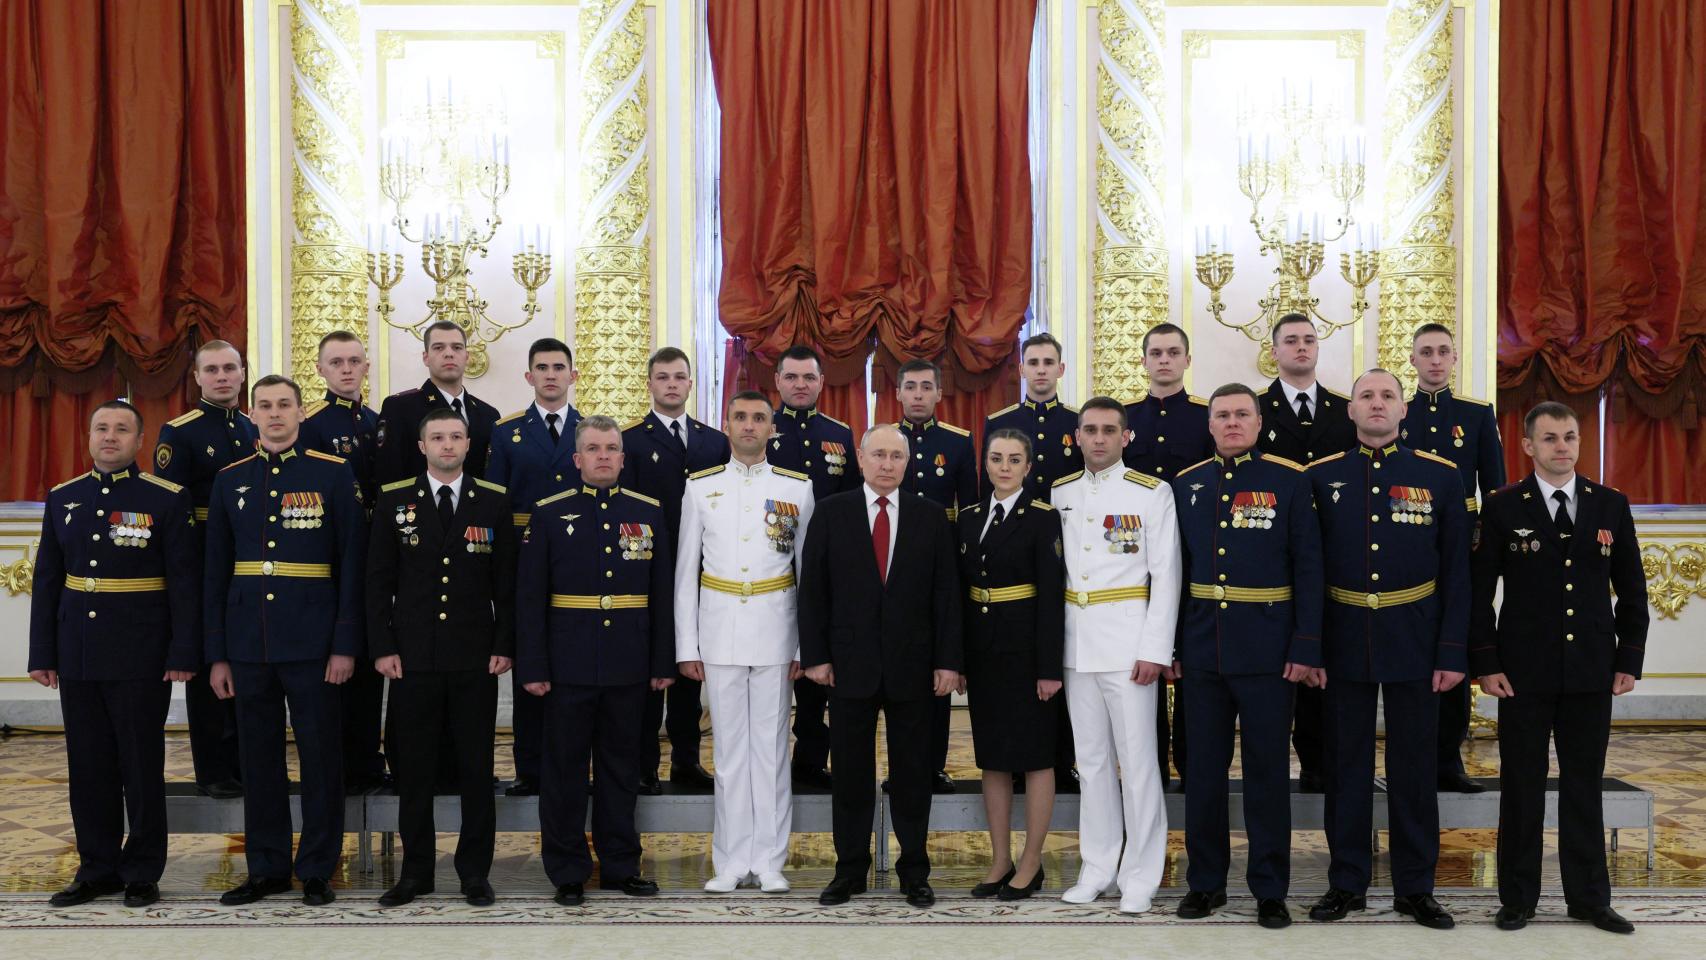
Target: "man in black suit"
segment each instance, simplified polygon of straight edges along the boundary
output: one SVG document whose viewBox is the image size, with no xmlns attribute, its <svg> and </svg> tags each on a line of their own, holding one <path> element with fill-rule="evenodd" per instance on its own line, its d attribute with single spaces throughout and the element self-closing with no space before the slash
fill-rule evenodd
<svg viewBox="0 0 1706 960">
<path fill-rule="evenodd" d="M 369 544 L 367 606 L 369 649 L 375 671 L 391 680 L 392 751 L 403 758 L 398 766 L 399 828 L 405 856 L 398 882 L 378 900 L 382 907 L 400 906 L 433 891 L 435 864 L 434 785 L 439 775 L 453 775 L 461 790 L 461 826 L 455 861 L 463 895 L 472 906 L 491 905 L 494 893 L 487 879 L 494 851 L 493 746 L 498 676 L 508 671 L 513 657 L 517 536 L 505 488 L 465 473 L 464 464 L 469 444 L 467 424 L 450 409 L 428 412 L 419 429 L 428 467 L 421 477 L 385 484 L 377 499 Z M 455 770 L 439 771 L 440 731 L 449 726 Z"/>
<path fill-rule="evenodd" d="M 1568 915 L 1610 932 L 1631 933 L 1634 926 L 1612 909 L 1604 848 L 1601 785 L 1609 734 L 1612 697 L 1632 691 L 1641 672 L 1649 620 L 1646 583 L 1631 510 L 1625 495 L 1576 475 L 1580 424 L 1568 406 L 1546 401 L 1525 415 L 1523 448 L 1535 467 L 1530 476 L 1487 497 L 1472 557 L 1473 598 L 1470 659 L 1483 691 L 1500 699 L 1498 713 L 1501 756 L 1498 879 L 1501 906 L 1494 919 L 1500 930 L 1520 930 L 1534 915 L 1539 894 L 1549 739 L 1555 742 L 1559 768 L 1559 857 Z M 1495 593 L 1503 578 L 1503 608 L 1495 612 Z"/>
<path fill-rule="evenodd" d="M 1349 399 L 1320 385 L 1316 378 L 1319 346 L 1314 323 L 1301 313 L 1290 313 L 1279 318 L 1272 329 L 1270 348 L 1281 374 L 1264 391 L 1260 403 L 1263 428 L 1257 439 L 1260 452 L 1290 460 L 1306 467 L 1315 461 L 1344 451 L 1356 445 L 1356 430 L 1349 417 Z M 1301 684 L 1295 687 L 1293 745 L 1300 764 L 1299 789 L 1305 792 L 1323 791 L 1323 708 L 1322 689 Z"/>
<path fill-rule="evenodd" d="M 807 530 L 799 596 L 801 666 L 809 679 L 829 689 L 833 764 L 833 824 L 837 861 L 835 878 L 818 898 L 822 905 L 836 905 L 865 890 L 869 870 L 876 781 L 875 734 L 879 709 L 887 719 L 891 811 L 902 852 L 895 868 L 908 903 L 922 908 L 934 904 L 925 840 L 932 793 L 929 736 L 932 697 L 947 696 L 957 685 L 962 667 L 961 612 L 954 535 L 942 508 L 920 496 L 898 490 L 911 455 L 900 429 L 887 423 L 865 432 L 857 455 L 865 481 L 860 488 L 820 500 Z"/>
<path fill-rule="evenodd" d="M 423 334 L 423 360 L 430 377 L 420 388 L 403 391 L 384 399 L 379 415 L 373 473 L 375 483 L 382 484 L 418 477 L 427 466 L 418 444 L 418 428 L 425 415 L 432 409 L 447 407 L 460 414 L 469 425 L 470 446 L 466 466 L 470 474 L 484 478 L 491 436 L 499 415 L 498 409 L 467 392 L 464 381 L 467 358 L 466 334 L 454 321 L 444 320 L 428 325 Z"/>
</svg>

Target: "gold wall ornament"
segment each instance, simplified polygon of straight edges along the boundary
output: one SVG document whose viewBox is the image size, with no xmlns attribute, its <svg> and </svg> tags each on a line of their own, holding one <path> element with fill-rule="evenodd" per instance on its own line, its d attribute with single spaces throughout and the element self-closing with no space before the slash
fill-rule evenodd
<svg viewBox="0 0 1706 960">
<path fill-rule="evenodd" d="M 652 344 L 650 278 L 650 196 L 645 59 L 647 39 L 643 5 L 637 0 L 583 0 L 578 11 L 578 54 L 581 71 L 580 184 L 582 219 L 577 232 L 575 283 L 577 369 L 577 405 L 581 410 L 627 419 L 641 416 L 647 407 L 644 366 Z"/>
<path fill-rule="evenodd" d="M 1384 226 L 1389 242 L 1381 257 L 1382 284 L 1377 355 L 1379 365 L 1397 374 L 1407 392 L 1415 386 L 1415 371 L 1409 361 L 1414 331 L 1427 322 L 1439 323 L 1455 331 L 1457 324 L 1456 252 L 1454 242 L 1454 178 L 1452 167 L 1454 100 L 1451 78 L 1453 59 L 1453 0 L 1393 0 L 1388 9 L 1384 141 L 1386 172 Z"/>
<path fill-rule="evenodd" d="M 1672 544 L 1648 543 L 1643 545 L 1641 555 L 1644 576 L 1648 583 L 1649 603 L 1662 619 L 1677 619 L 1690 600 L 1695 597 L 1706 598 L 1706 543 L 1681 542 Z"/>
<path fill-rule="evenodd" d="M 293 0 L 290 40 L 293 64 L 291 88 L 291 131 L 294 141 L 291 196 L 294 231 L 291 248 L 290 373 L 310 398 L 325 390 L 315 367 L 320 338 L 334 330 L 348 330 L 366 339 L 367 309 L 363 252 L 356 239 L 363 206 L 359 0 Z"/>
<path fill-rule="evenodd" d="M 0 585 L 4 585 L 10 596 L 16 596 L 20 594 L 32 594 L 35 556 L 39 548 L 40 539 L 33 539 L 21 558 L 8 564 L 0 565 Z"/>
<path fill-rule="evenodd" d="M 1142 338 L 1153 326 L 1167 321 L 1170 307 L 1169 266 L 1163 198 L 1164 155 L 1161 116 L 1165 104 L 1161 44 L 1164 33 L 1164 14 L 1160 0 L 1102 0 L 1097 16 L 1100 53 L 1097 69 L 1097 106 L 1098 140 L 1096 163 L 1097 228 L 1093 258 L 1093 394 L 1137 401 L 1149 383 L 1142 362 Z"/>
</svg>

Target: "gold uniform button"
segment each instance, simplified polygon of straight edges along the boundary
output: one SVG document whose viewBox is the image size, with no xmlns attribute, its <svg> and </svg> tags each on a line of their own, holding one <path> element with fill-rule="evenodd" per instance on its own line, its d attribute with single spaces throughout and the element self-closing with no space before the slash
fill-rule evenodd
<svg viewBox="0 0 1706 960">
<path fill-rule="evenodd" d="M 448 595 L 441 595 L 441 602 L 448 602 Z"/>
<path fill-rule="evenodd" d="M 442 565 L 449 565 L 451 561 L 447 556 L 442 559 Z"/>
<path fill-rule="evenodd" d="M 1573 633 L 1566 633 L 1566 641 L 1573 641 L 1574 637 Z"/>
<path fill-rule="evenodd" d="M 92 610 L 88 612 L 88 619 L 95 619 L 97 616 L 97 612 Z"/>
<path fill-rule="evenodd" d="M 1226 502 L 1230 499 L 1229 495 L 1224 494 L 1220 497 L 1222 502 Z"/>
<path fill-rule="evenodd" d="M 274 466 L 271 470 L 272 474 L 276 475 L 280 473 L 280 468 Z"/>
<path fill-rule="evenodd" d="M 92 559 L 89 562 L 89 566 L 92 568 L 98 566 L 98 561 Z"/>
<path fill-rule="evenodd" d="M 1224 529 L 1228 527 L 1228 522 L 1223 520 L 1224 521 L 1220 521 L 1219 526 Z"/>
<path fill-rule="evenodd" d="M 438 618 L 442 621 L 447 620 L 447 612 L 439 612 Z"/>
<path fill-rule="evenodd" d="M 605 573 L 606 578 L 613 578 L 613 571 L 607 570 Z"/>
<path fill-rule="evenodd" d="M 915 454 L 915 459 L 922 459 L 923 455 L 921 451 Z"/>
<path fill-rule="evenodd" d="M 267 545 L 269 549 L 270 548 L 276 548 L 276 541 L 268 541 Z"/>
<path fill-rule="evenodd" d="M 1224 474 L 1224 478 L 1229 480 L 1232 479 L 1233 474 L 1229 471 Z"/>
<path fill-rule="evenodd" d="M 1224 574 L 1218 574 L 1218 580 L 1222 582 L 1226 581 L 1228 575 Z"/>
<path fill-rule="evenodd" d="M 1378 523 L 1380 519 L 1379 515 L 1371 515 L 1371 522 Z"/>
<path fill-rule="evenodd" d="M 1226 555 L 1226 548 L 1218 548 L 1217 553 L 1221 556 Z"/>
<path fill-rule="evenodd" d="M 1379 581 L 1381 576 L 1377 573 L 1371 573 L 1370 578 L 1374 581 Z"/>
<path fill-rule="evenodd" d="M 1573 561 L 1570 559 L 1565 559 L 1565 566 L 1570 568 L 1573 564 Z"/>
<path fill-rule="evenodd" d="M 556 482 L 562 482 L 562 476 L 558 473 L 554 478 Z"/>
<path fill-rule="evenodd" d="M 608 509 L 608 503 L 600 503 L 600 509 Z"/>
<path fill-rule="evenodd" d="M 1573 591 L 1573 583 L 1566 583 L 1565 586 L 1566 591 Z"/>
<path fill-rule="evenodd" d="M 446 584 L 450 583 L 450 578 L 447 576 L 443 576 L 441 579 L 441 583 Z"/>
<path fill-rule="evenodd" d="M 1437 412 L 1437 405 L 1430 405 L 1429 410 L 1431 412 Z"/>
<path fill-rule="evenodd" d="M 608 546 L 604 546 L 604 552 L 609 555 L 612 551 L 612 547 Z"/>
<path fill-rule="evenodd" d="M 1157 442 L 1165 442 L 1165 436 L 1158 436 L 1157 438 Z"/>
<path fill-rule="evenodd" d="M 1370 545 L 1372 551 L 1378 552 L 1379 548 L 1379 543 L 1373 543 Z"/>
<path fill-rule="evenodd" d="M 1219 604 L 1219 608 L 1223 610 L 1228 608 L 1228 603 L 1222 600 Z"/>
<path fill-rule="evenodd" d="M 989 608 L 987 606 L 983 606 L 980 608 L 982 613 L 986 614 L 989 612 Z"/>
<path fill-rule="evenodd" d="M 1374 469 L 1380 469 L 1382 465 L 1380 462 L 1376 462 L 1372 464 Z"/>
<path fill-rule="evenodd" d="M 1378 494 L 1380 491 L 1380 487 L 1377 485 L 1371 487 L 1371 492 Z"/>
<path fill-rule="evenodd" d="M 98 542 L 100 539 L 100 534 L 95 534 L 90 538 L 94 541 Z"/>
<path fill-rule="evenodd" d="M 102 487 L 100 492 L 103 494 L 110 494 L 110 488 L 106 487 Z"/>
<path fill-rule="evenodd" d="M 279 495 L 279 491 L 275 490 L 269 490 L 269 496 L 275 497 L 275 498 Z"/>
<path fill-rule="evenodd" d="M 1573 616 L 1573 608 L 1566 608 L 1566 616 Z"/>
<path fill-rule="evenodd" d="M 1046 459 L 1044 454 L 1038 453 L 1036 459 L 1040 461 Z M 1042 478 L 1041 479 L 1040 475 L 1038 479 L 1040 483 Z"/>
<path fill-rule="evenodd" d="M 1437 432 L 1437 426 L 1430 426 L 1430 432 Z"/>
<path fill-rule="evenodd" d="M 268 519 L 269 522 L 277 522 L 277 516 L 269 516 Z"/>
<path fill-rule="evenodd" d="M 611 626 L 611 621 L 607 619 L 602 621 L 602 625 L 605 627 Z"/>
</svg>

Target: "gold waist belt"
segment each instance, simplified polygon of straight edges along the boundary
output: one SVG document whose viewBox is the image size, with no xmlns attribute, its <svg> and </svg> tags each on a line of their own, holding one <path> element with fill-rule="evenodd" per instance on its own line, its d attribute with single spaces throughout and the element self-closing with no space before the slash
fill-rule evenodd
<svg viewBox="0 0 1706 960">
<path fill-rule="evenodd" d="M 1253 588 L 1191 583 L 1189 587 L 1190 595 L 1195 598 L 1255 603 L 1271 603 L 1291 600 L 1293 595 L 1291 587 Z"/>
<path fill-rule="evenodd" d="M 1065 597 L 1068 602 L 1083 608 L 1093 605 L 1129 600 L 1147 600 L 1150 594 L 1148 586 L 1138 586 L 1086 591 L 1066 590 Z"/>
<path fill-rule="evenodd" d="M 166 582 L 164 577 L 146 578 L 109 578 L 79 577 L 67 574 L 64 578 L 64 586 L 68 589 L 90 593 L 134 593 L 162 591 L 166 589 Z"/>
<path fill-rule="evenodd" d="M 328 563 L 297 563 L 277 561 L 264 561 L 262 562 L 235 562 L 233 568 L 233 576 L 278 576 L 315 579 L 330 579 L 332 566 Z"/>
<path fill-rule="evenodd" d="M 978 603 L 999 603 L 1034 598 L 1037 592 L 1035 586 L 1030 584 L 1026 584 L 999 588 L 987 589 L 976 587 L 970 587 L 968 592 L 971 600 Z"/>
<path fill-rule="evenodd" d="M 1414 602 L 1432 595 L 1436 589 L 1435 581 L 1430 580 L 1420 585 L 1403 589 L 1376 593 L 1372 592 L 1365 593 L 1332 586 L 1328 586 L 1328 595 L 1333 601 L 1352 606 L 1365 607 L 1370 610 Z"/>
<path fill-rule="evenodd" d="M 791 570 L 784 575 L 755 581 L 740 581 L 713 576 L 702 572 L 699 581 L 702 586 L 714 591 L 744 598 L 785 590 L 795 586 L 794 574 Z"/>
<path fill-rule="evenodd" d="M 552 608 L 567 609 L 600 610 L 623 609 L 645 609 L 649 603 L 649 597 L 645 595 L 569 595 L 553 594 L 549 597 Z"/>
</svg>

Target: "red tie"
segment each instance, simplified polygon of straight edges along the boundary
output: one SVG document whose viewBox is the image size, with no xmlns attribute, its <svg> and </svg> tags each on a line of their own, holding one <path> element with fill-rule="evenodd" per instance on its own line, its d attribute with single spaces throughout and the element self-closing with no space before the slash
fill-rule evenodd
<svg viewBox="0 0 1706 960">
<path fill-rule="evenodd" d="M 878 511 L 872 529 L 873 546 L 880 580 L 886 583 L 890 537 L 890 523 L 887 511 L 888 498 L 879 496 L 876 501 Z"/>
</svg>

